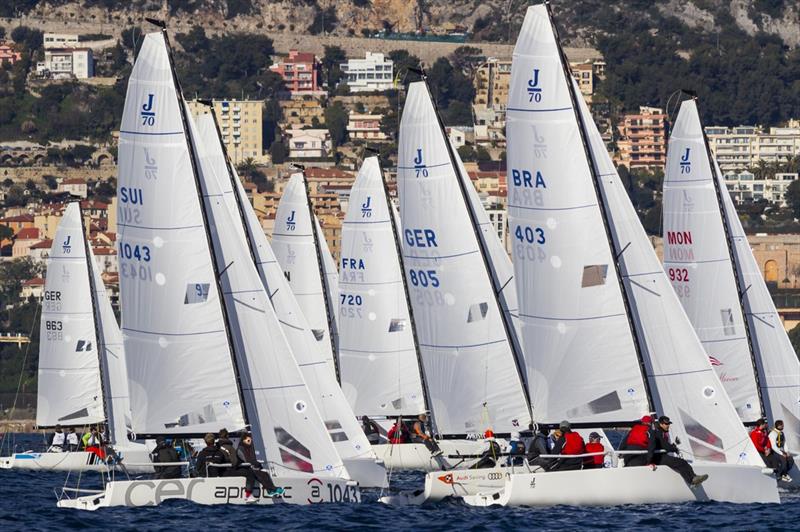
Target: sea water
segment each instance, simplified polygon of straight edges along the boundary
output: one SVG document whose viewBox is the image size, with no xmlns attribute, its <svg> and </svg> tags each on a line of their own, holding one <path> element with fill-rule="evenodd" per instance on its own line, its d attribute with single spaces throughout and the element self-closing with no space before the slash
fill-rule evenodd
<svg viewBox="0 0 800 532">
<path fill-rule="evenodd" d="M 738 505 L 714 502 L 667 505 L 643 505 L 619 507 L 473 508 L 454 500 L 414 507 L 390 507 L 377 502 L 381 490 L 362 490 L 362 504 L 325 504 L 305 506 L 280 505 L 272 506 L 203 506 L 185 501 L 171 500 L 157 507 L 135 508 L 106 508 L 92 512 L 56 508 L 56 495 L 68 477 L 66 473 L 0 470 L 0 531 L 61 531 L 69 529 L 94 530 L 127 530 L 146 531 L 171 529 L 178 532 L 209 530 L 265 529 L 270 530 L 380 530 L 384 532 L 410 530 L 520 530 L 540 529 L 551 530 L 602 529 L 625 530 L 662 529 L 677 530 L 797 530 L 800 519 L 800 492 L 781 492 L 782 504 Z M 404 489 L 421 488 L 423 481 L 423 474 L 402 472 L 392 474 L 392 485 Z M 43 442 L 40 436 L 16 436 L 17 450 L 39 448 Z M 100 476 L 96 473 L 83 473 L 89 483 Z M 77 473 L 71 473 L 70 485 L 74 485 Z"/>
</svg>

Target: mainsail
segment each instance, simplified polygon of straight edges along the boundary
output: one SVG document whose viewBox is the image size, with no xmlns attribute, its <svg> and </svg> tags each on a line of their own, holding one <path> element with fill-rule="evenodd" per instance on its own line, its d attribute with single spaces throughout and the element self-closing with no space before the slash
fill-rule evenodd
<svg viewBox="0 0 800 532">
<path fill-rule="evenodd" d="M 743 421 L 752 422 L 762 416 L 762 410 L 753 358 L 735 274 L 726 222 L 722 217 L 717 189 L 695 100 L 685 100 L 682 105 L 670 137 L 663 200 L 664 267 L 675 290 L 730 398 Z"/>
<path fill-rule="evenodd" d="M 527 162 L 529 166 L 511 166 L 512 178 L 514 169 L 520 171 L 520 183 L 525 183 L 523 169 L 529 172 L 532 181 L 538 177 L 539 165 L 560 163 L 560 167 L 584 178 L 573 185 L 595 193 L 585 198 L 600 215 L 594 219 L 607 228 L 603 240 L 607 251 L 602 255 L 613 263 L 600 263 L 600 275 L 590 278 L 597 283 L 621 286 L 622 310 L 629 323 L 613 322 L 605 333 L 631 339 L 634 348 L 627 351 L 628 360 L 615 359 L 618 367 L 609 364 L 609 369 L 628 371 L 631 379 L 639 378 L 640 361 L 644 361 L 652 404 L 658 412 L 668 414 L 674 420 L 671 432 L 684 440 L 683 451 L 699 460 L 758 465 L 762 463 L 708 359 L 654 252 L 576 84 L 570 74 L 546 5 L 529 7 L 516 49 L 528 51 L 515 67 L 517 76 L 512 75 L 513 105 L 535 117 L 528 127 L 534 126 L 546 145 L 559 146 L 559 150 L 547 150 Z M 547 259 L 554 256 L 550 251 L 551 244 L 580 237 L 581 232 L 591 230 L 589 225 L 565 226 L 555 218 L 544 233 L 545 242 L 527 242 L 522 251 L 538 246 Z M 585 266 L 595 266 L 596 253 L 589 247 L 562 257 L 562 264 L 575 261 L 584 266 L 583 274 L 552 281 L 565 288 L 578 279 L 588 280 Z M 575 362 L 613 359 L 615 352 L 587 345 L 573 355 Z M 543 201 L 560 188 L 560 179 L 550 181 L 542 192 Z M 640 410 L 634 411 L 631 403 L 624 411 L 634 418 L 646 412 L 646 403 L 640 400 Z M 597 376 L 585 375 L 585 380 L 575 386 L 592 386 Z M 528 284 L 517 270 L 518 289 L 525 290 Z M 512 221 L 512 232 L 523 226 L 524 220 Z M 575 150 L 563 149 L 568 139 L 577 144 Z M 527 128 L 528 142 L 535 138 Z M 565 394 L 573 394 L 573 388 L 565 388 Z M 509 130 L 509 138 L 520 133 Z M 521 98 L 520 92 L 528 93 L 529 97 Z M 534 203 L 525 207 L 545 207 Z M 569 205 L 554 203 L 559 209 Z M 532 344 L 526 335 L 526 347 Z M 555 116 L 561 119 L 551 124 Z"/>
<path fill-rule="evenodd" d="M 69 203 L 57 228 L 48 259 L 41 315 L 36 425 L 40 427 L 49 427 L 59 424 L 66 426 L 80 426 L 104 421 L 106 417 L 101 378 L 97 335 L 82 220 L 78 203 Z"/>
<path fill-rule="evenodd" d="M 130 77 L 120 131 L 118 197 L 118 236 L 122 322 L 128 370 L 133 429 L 139 434 L 195 434 L 218 431 L 221 427 L 233 431 L 244 429 L 245 424 L 234 365 L 202 212 L 198 198 L 185 127 L 180 107 L 182 103 L 171 71 L 169 54 L 163 33 L 152 33 L 145 37 Z"/>
<path fill-rule="evenodd" d="M 203 196 L 225 308 L 229 322 L 240 376 L 240 385 L 246 406 L 247 420 L 252 430 L 257 449 L 265 449 L 268 460 L 276 473 L 298 472 L 328 476 L 347 476 L 346 471 L 329 437 L 323 421 L 276 316 L 250 254 L 213 116 L 207 113 L 199 118 L 202 135 L 189 117 L 190 131 L 198 164 L 198 179 Z"/>
<path fill-rule="evenodd" d="M 471 210 L 465 182 L 459 180 L 460 167 L 457 155 L 448 144 L 425 82 L 410 83 L 400 127 L 398 178 L 401 218 L 403 222 L 403 253 L 431 405 L 439 432 L 450 435 L 481 432 L 488 428 L 501 432 L 510 432 L 526 426 L 530 419 L 527 394 L 519 369 L 512 338 L 493 285 L 491 266 L 474 214 Z"/>
<path fill-rule="evenodd" d="M 351 190 L 348 210 L 342 227 L 341 262 L 342 267 L 339 282 L 339 357 L 342 387 L 354 411 L 372 416 L 416 415 L 426 411 L 425 396 L 403 273 L 397 253 L 397 238 L 377 156 L 365 159 Z"/>
</svg>

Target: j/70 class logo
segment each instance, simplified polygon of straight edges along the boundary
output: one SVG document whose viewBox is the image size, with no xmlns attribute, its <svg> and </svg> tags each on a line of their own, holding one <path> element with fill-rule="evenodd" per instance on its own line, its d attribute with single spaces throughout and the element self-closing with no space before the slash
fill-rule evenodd
<svg viewBox="0 0 800 532">
<path fill-rule="evenodd" d="M 533 69 L 533 73 L 528 83 L 527 91 L 529 96 L 529 102 L 534 102 L 539 103 L 542 99 L 542 90 L 539 84 L 539 77 L 540 69 Z"/>
<path fill-rule="evenodd" d="M 156 114 L 154 110 L 154 93 L 149 93 L 145 102 L 141 107 L 140 116 L 143 126 L 153 126 L 155 122 L 155 118 Z"/>
</svg>

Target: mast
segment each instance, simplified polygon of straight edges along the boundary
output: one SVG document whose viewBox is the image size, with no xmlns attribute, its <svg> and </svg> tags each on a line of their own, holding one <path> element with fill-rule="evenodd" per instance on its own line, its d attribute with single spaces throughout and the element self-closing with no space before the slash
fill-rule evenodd
<svg viewBox="0 0 800 532">
<path fill-rule="evenodd" d="M 105 340 L 102 331 L 101 321 L 99 315 L 99 309 L 96 300 L 97 292 L 95 283 L 93 265 L 91 264 L 92 258 L 90 252 L 90 248 L 86 234 L 86 229 L 82 211 L 78 201 L 78 211 L 81 223 L 81 235 L 84 246 L 84 250 L 88 276 L 93 319 L 95 330 L 95 346 L 98 357 L 98 365 L 100 374 L 102 399 L 104 412 L 106 417 L 106 428 L 107 432 L 111 437 L 111 441 L 114 442 L 116 436 L 113 432 L 113 414 L 111 406 L 110 385 L 105 355 Z"/>
<path fill-rule="evenodd" d="M 513 356 L 518 377 L 528 409 L 528 413 L 532 415 L 532 407 L 526 377 L 521 364 L 523 357 L 521 348 L 514 328 L 499 298 L 502 287 L 497 286 L 498 280 L 488 257 L 489 253 L 487 249 L 474 211 L 471 204 L 465 182 L 466 176 L 462 175 L 449 139 L 436 103 L 432 96 L 425 75 L 423 79 L 426 90 L 431 101 L 450 161 L 452 167 L 456 175 L 459 187 L 470 221 L 470 225 L 473 231 L 486 272 L 491 284 L 494 297 Z"/>
<path fill-rule="evenodd" d="M 701 125 L 704 145 L 711 172 L 718 207 L 720 214 L 725 235 L 726 247 L 728 251 L 731 266 L 736 285 L 738 300 L 743 320 L 750 358 L 755 379 L 761 416 L 766 417 L 765 405 L 760 377 L 750 324 L 743 300 L 747 289 L 743 290 L 736 256 L 732 246 L 732 237 L 727 217 L 723 209 L 722 193 L 713 157 L 705 130 Z M 697 100 L 696 94 L 693 99 Z M 751 425 L 754 423 L 745 423 Z"/>
<path fill-rule="evenodd" d="M 211 265 L 213 270 L 215 285 L 217 289 L 232 365 L 236 379 L 237 389 L 245 424 L 249 426 L 249 417 L 246 410 L 246 406 L 242 392 L 242 385 L 240 372 L 236 359 L 234 344 L 230 326 L 230 320 L 224 300 L 224 295 L 220 281 L 221 273 L 218 268 L 216 254 L 209 230 L 208 217 L 197 167 L 197 157 L 192 139 L 189 130 L 189 123 L 180 86 L 175 69 L 174 60 L 166 29 L 166 23 L 147 18 L 149 22 L 161 27 L 163 38 L 164 38 L 172 76 L 185 139 L 189 153 L 189 157 L 196 188 L 207 244 L 211 258 Z"/>
<path fill-rule="evenodd" d="M 632 317 L 632 312 L 629 297 L 623 279 L 619 261 L 626 248 L 617 251 L 616 246 L 609 224 L 609 218 L 602 192 L 599 186 L 599 173 L 595 165 L 595 161 L 588 141 L 585 123 L 579 110 L 577 98 L 575 93 L 573 80 L 555 23 L 550 2 L 546 0 L 544 3 L 555 39 L 565 80 L 576 120 L 582 144 L 591 175 L 593 187 L 597 198 L 605 232 L 612 255 L 612 259 L 624 306 L 636 352 L 648 402 L 648 407 L 652 412 L 654 403 L 652 392 L 648 378 L 641 343 L 636 325 Z"/>
<path fill-rule="evenodd" d="M 381 173 L 381 178 L 382 186 L 387 204 L 394 244 L 399 263 L 401 280 L 405 299 L 409 314 L 409 319 L 420 378 L 424 401 L 426 409 L 430 415 L 431 421 L 431 425 L 435 431 L 436 426 L 435 421 L 435 417 L 429 395 L 424 367 L 419 346 L 413 309 L 407 284 L 402 247 L 398 239 L 398 231 L 393 209 L 386 182 L 383 177 L 383 173 L 379 166 Z"/>
<path fill-rule="evenodd" d="M 336 341 L 334 337 L 334 325 L 330 302 L 328 297 L 329 289 L 324 269 L 322 251 L 318 233 L 316 219 L 313 208 L 311 203 L 307 178 L 303 169 L 303 182 L 307 204 L 309 212 L 311 227 L 314 242 L 318 268 L 328 326 L 329 338 L 331 345 L 333 359 L 337 383 L 341 384 L 341 380 Z"/>
</svg>

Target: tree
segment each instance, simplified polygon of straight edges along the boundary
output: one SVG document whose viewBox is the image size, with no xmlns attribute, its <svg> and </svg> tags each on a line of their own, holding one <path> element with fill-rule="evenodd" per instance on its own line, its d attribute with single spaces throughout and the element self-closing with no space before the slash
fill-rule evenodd
<svg viewBox="0 0 800 532">
<path fill-rule="evenodd" d="M 788 334 L 792 344 L 796 353 L 800 353 L 800 324 L 796 325 Z"/>
<path fill-rule="evenodd" d="M 341 70 L 340 65 L 346 61 L 347 57 L 345 52 L 340 46 L 324 46 L 324 54 L 321 62 L 323 71 L 327 85 L 329 93 L 332 93 L 333 91 L 344 76 L 344 74 Z"/>
<path fill-rule="evenodd" d="M 331 6 L 325 9 L 317 11 L 311 25 L 306 29 L 310 34 L 315 35 L 322 33 L 330 33 L 338 26 L 338 19 L 336 14 L 336 10 L 334 6 Z"/>
<path fill-rule="evenodd" d="M 421 61 L 418 57 L 411 54 L 406 50 L 392 50 L 388 55 L 394 64 L 394 72 L 397 79 L 406 86 L 410 83 L 421 79 L 418 73 L 412 70 L 420 71 L 422 69 L 421 65 Z"/>
<path fill-rule="evenodd" d="M 12 40 L 16 43 L 25 46 L 28 50 L 33 51 L 37 50 L 43 46 L 43 32 L 39 30 L 25 26 L 18 26 L 12 30 L 11 35 Z"/>
<path fill-rule="evenodd" d="M 475 161 L 477 157 L 477 154 L 474 148 L 470 145 L 465 144 L 465 145 L 460 146 L 457 150 L 459 156 L 463 162 L 468 162 Z"/>
<path fill-rule="evenodd" d="M 451 62 L 454 67 L 459 70 L 472 79 L 477 68 L 486 61 L 486 56 L 482 54 L 481 49 L 473 46 L 459 46 L 451 55 Z"/>
<path fill-rule="evenodd" d="M 329 131 L 334 147 L 337 147 L 345 143 L 347 139 L 347 125 L 349 120 L 349 116 L 346 110 L 343 106 L 341 102 L 337 101 L 326 108 L 324 113 L 325 121 Z"/>
<path fill-rule="evenodd" d="M 479 145 L 476 149 L 476 158 L 478 162 L 488 162 L 492 160 L 491 156 L 488 150 L 483 146 Z"/>
<path fill-rule="evenodd" d="M 24 194 L 23 188 L 18 185 L 13 185 L 8 191 L 5 201 L 5 205 L 8 207 L 21 206 L 25 206 L 27 203 L 27 198 Z"/>
<path fill-rule="evenodd" d="M 4 225 L 0 225 L 0 241 L 7 240 L 14 236 L 14 231 L 9 227 Z"/>
<path fill-rule="evenodd" d="M 269 150 L 273 164 L 281 164 L 285 162 L 289 154 L 288 148 L 280 139 L 276 139 L 270 146 Z"/>
<path fill-rule="evenodd" d="M 800 218 L 800 180 L 793 180 L 787 188 L 785 195 L 785 198 L 795 217 Z"/>
</svg>

